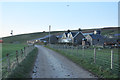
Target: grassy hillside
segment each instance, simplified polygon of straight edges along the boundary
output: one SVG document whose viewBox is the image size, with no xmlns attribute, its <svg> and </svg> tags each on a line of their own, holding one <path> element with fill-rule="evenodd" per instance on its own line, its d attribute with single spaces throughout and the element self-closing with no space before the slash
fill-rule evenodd
<svg viewBox="0 0 120 80">
<path fill-rule="evenodd" d="M 102 31 L 102 35 L 107 35 L 112 34 L 116 34 L 120 33 L 119 29 L 120 31 L 120 27 L 116 27 L 114 28 L 105 28 L 101 29 Z"/>
<path fill-rule="evenodd" d="M 4 43 L 26 43 L 27 40 L 29 40 L 43 37 L 49 34 L 48 32 L 38 32 L 36 33 L 24 34 L 12 36 L 8 37 L 4 37 L 3 39 Z M 51 32 L 51 34 L 57 34 L 55 33 L 59 34 L 63 32 L 61 31 L 53 31 L 55 32 Z"/>
<path fill-rule="evenodd" d="M 37 33 L 29 33 L 29 34 L 14 35 L 16 36 L 4 37 L 3 40 L 5 43 L 26 43 L 27 40 L 36 39 L 37 38 L 43 37 L 49 34 L 48 32 L 37 32 Z M 113 28 L 101 28 L 101 33 L 102 35 L 117 34 L 118 33 L 118 27 L 113 27 Z M 89 31 L 92 31 L 93 32 L 94 30 L 100 29 L 100 28 L 96 28 L 96 29 L 83 29 L 82 32 L 89 32 Z M 56 35 L 56 34 L 60 34 L 66 31 L 53 31 L 53 32 L 51 32 L 51 34 L 55 34 Z M 78 30 L 71 30 L 71 31 L 78 31 Z M 66 30 L 67 31 L 67 30 Z"/>
<path fill-rule="evenodd" d="M 31 40 L 32 39 L 41 37 L 47 34 L 48 33 L 32 33 L 28 34 L 24 34 L 13 36 L 8 37 L 4 37 L 3 40 L 5 43 L 24 43 L 28 40 Z"/>
</svg>

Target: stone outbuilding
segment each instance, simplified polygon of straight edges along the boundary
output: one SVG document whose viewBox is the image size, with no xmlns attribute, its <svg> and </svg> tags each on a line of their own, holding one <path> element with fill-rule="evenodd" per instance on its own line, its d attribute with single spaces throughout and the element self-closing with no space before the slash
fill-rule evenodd
<svg viewBox="0 0 120 80">
<path fill-rule="evenodd" d="M 89 45 L 103 45 L 105 40 L 103 39 L 105 39 L 104 36 L 101 35 L 99 30 L 95 31 L 93 32 L 95 33 L 87 35 L 86 37 L 87 41 L 91 44 Z"/>
</svg>

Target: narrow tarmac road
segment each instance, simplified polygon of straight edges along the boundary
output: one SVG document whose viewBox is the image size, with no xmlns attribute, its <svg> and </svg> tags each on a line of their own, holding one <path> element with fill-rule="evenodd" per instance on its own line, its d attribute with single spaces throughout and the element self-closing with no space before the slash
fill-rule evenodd
<svg viewBox="0 0 120 80">
<path fill-rule="evenodd" d="M 53 51 L 49 49 L 39 45 L 36 45 L 36 46 L 38 49 L 38 54 L 35 64 L 33 71 L 32 78 L 95 78 L 95 76 L 91 74 L 91 73 L 76 65 L 76 64 L 69 60 L 65 57 L 61 55 L 60 54 Z"/>
</svg>

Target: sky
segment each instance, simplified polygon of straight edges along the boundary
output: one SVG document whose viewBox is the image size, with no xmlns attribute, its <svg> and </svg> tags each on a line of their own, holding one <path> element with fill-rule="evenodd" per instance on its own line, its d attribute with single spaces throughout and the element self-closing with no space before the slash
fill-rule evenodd
<svg viewBox="0 0 120 80">
<path fill-rule="evenodd" d="M 1 14 L 0 19 L 1 17 L 0 23 L 1 21 L 0 30 L 0 37 L 10 36 L 10 33 L 12 29 L 13 31 L 13 35 L 36 32 L 48 31 L 49 30 L 48 26 L 51 25 L 51 31 L 55 31 L 66 30 L 71 29 L 69 30 L 79 29 L 77 28 L 86 29 L 96 28 L 107 27 L 112 27 L 118 26 L 118 2 L 1 2 L 0 5 L 0 16 Z M 70 6 L 67 6 L 68 5 Z"/>
</svg>

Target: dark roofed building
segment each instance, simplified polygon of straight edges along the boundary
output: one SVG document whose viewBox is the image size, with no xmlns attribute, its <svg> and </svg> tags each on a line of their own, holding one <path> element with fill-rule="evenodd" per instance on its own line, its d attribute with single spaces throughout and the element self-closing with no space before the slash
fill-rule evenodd
<svg viewBox="0 0 120 80">
<path fill-rule="evenodd" d="M 86 37 L 88 43 L 89 41 L 90 45 L 103 45 L 105 40 L 104 41 L 105 37 L 101 35 L 101 31 L 99 30 L 95 30 L 93 34 L 88 34 Z"/>
<path fill-rule="evenodd" d="M 103 45 L 104 43 L 104 38 L 105 40 L 104 36 L 103 36 L 99 34 L 88 34 L 90 35 L 86 36 L 87 41 L 92 45 Z"/>
<path fill-rule="evenodd" d="M 85 38 L 81 31 L 73 33 L 73 43 L 76 44 L 82 44 L 82 39 Z"/>
<path fill-rule="evenodd" d="M 71 33 L 73 37 L 79 32 L 71 32 Z"/>
<path fill-rule="evenodd" d="M 53 34 L 50 38 L 50 42 L 51 44 L 55 44 L 58 43 L 58 40 L 56 36 L 54 35 Z"/>
<path fill-rule="evenodd" d="M 40 38 L 40 42 L 41 41 L 49 43 L 49 37 L 50 37 L 50 43 L 53 44 L 58 43 L 58 40 L 56 36 L 54 35 L 50 35 L 50 36 L 48 34 L 47 36 Z"/>
<path fill-rule="evenodd" d="M 70 43 L 75 44 L 82 44 L 82 40 L 84 37 L 82 33 L 81 32 L 81 31 L 77 32 L 71 32 L 67 33 L 69 32 L 63 33 L 62 37 L 59 42 L 62 43 L 69 43 L 72 44 Z"/>
</svg>

